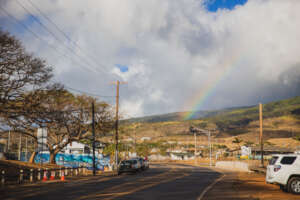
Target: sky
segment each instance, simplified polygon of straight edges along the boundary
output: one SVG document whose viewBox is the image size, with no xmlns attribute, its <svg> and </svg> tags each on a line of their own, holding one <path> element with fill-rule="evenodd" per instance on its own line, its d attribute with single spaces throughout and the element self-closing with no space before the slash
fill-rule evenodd
<svg viewBox="0 0 300 200">
<path fill-rule="evenodd" d="M 300 92 L 300 0 L 184 0 L 180 1 L 168 0 L 121 0 L 103 0 L 99 1 L 89 0 L 1 0 L 0 5 L 0 25 L 2 29 L 8 31 L 22 41 L 27 51 L 43 59 L 54 68 L 54 81 L 58 81 L 71 88 L 100 96 L 99 99 L 115 105 L 115 80 L 125 82 L 120 85 L 120 107 L 122 116 L 126 118 L 182 111 L 219 109 L 229 107 L 252 105 L 298 96 Z"/>
</svg>

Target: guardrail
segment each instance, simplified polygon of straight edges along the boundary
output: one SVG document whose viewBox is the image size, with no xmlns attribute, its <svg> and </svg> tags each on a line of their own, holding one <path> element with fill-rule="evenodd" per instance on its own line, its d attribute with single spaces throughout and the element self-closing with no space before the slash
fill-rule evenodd
<svg viewBox="0 0 300 200">
<path fill-rule="evenodd" d="M 74 168 L 68 167 L 62 167 L 64 168 L 47 169 L 49 168 L 29 169 L 20 169 L 18 174 L 16 175 L 9 175 L 5 170 L 1 170 L 0 174 L 1 176 L 1 185 L 2 187 L 6 185 L 14 184 L 33 183 L 39 181 L 45 181 L 59 179 L 63 181 L 65 176 L 77 176 L 86 174 L 86 168 L 84 167 L 78 167 Z"/>
</svg>

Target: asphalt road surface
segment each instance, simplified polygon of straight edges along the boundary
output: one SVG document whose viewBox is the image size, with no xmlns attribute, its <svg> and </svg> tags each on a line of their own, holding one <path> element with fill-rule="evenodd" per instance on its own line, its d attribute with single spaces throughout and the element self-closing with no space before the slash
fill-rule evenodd
<svg viewBox="0 0 300 200">
<path fill-rule="evenodd" d="M 0 199 L 25 199 L 40 200 L 51 199 L 72 200 L 87 199 L 126 200 L 139 200 L 141 199 L 146 200 L 159 199 L 163 200 L 176 199 L 181 200 L 198 199 L 202 192 L 222 174 L 218 173 L 206 168 L 175 164 L 158 164 L 154 165 L 151 165 L 149 170 L 134 174 L 123 174 L 119 176 L 103 177 L 105 176 L 85 177 L 64 182 L 49 183 L 45 183 L 33 185 L 27 185 L 10 188 L 4 190 L 0 190 Z"/>
</svg>

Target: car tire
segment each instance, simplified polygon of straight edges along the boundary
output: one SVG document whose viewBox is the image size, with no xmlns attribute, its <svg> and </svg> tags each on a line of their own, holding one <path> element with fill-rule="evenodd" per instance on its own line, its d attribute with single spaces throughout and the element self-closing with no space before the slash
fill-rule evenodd
<svg viewBox="0 0 300 200">
<path fill-rule="evenodd" d="M 288 182 L 288 192 L 290 192 L 294 194 L 300 194 L 300 177 L 292 177 Z"/>
<path fill-rule="evenodd" d="M 288 192 L 287 186 L 285 185 L 280 185 L 280 189 L 284 192 Z"/>
</svg>

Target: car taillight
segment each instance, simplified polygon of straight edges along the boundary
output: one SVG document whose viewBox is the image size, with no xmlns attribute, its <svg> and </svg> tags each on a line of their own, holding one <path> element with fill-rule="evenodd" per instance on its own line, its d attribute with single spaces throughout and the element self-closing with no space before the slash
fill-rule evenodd
<svg viewBox="0 0 300 200">
<path fill-rule="evenodd" d="M 274 172 L 276 172 L 280 170 L 281 168 L 281 166 L 279 165 L 275 165 L 274 168 Z"/>
</svg>

